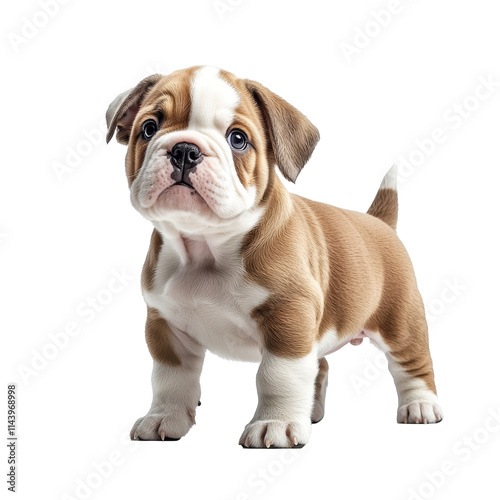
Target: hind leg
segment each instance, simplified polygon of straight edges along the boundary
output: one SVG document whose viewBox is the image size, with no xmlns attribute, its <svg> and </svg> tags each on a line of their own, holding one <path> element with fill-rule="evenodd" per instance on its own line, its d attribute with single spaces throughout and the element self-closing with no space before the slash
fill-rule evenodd
<svg viewBox="0 0 500 500">
<path fill-rule="evenodd" d="M 439 404 L 433 378 L 432 369 L 432 362 L 429 354 L 426 360 L 417 360 L 403 361 L 390 352 L 386 352 L 386 356 L 389 364 L 389 369 L 394 379 L 398 395 L 398 404 L 397 423 L 413 423 L 417 424 L 422 423 L 437 423 L 441 421 L 443 417 L 443 413 Z M 430 370 L 427 375 L 423 377 L 418 374 L 421 369 L 425 369 Z M 428 382 L 432 379 L 431 383 Z"/>
<path fill-rule="evenodd" d="M 328 373 L 329 367 L 326 358 L 324 356 L 318 360 L 319 366 L 315 382 L 315 387 L 314 404 L 311 419 L 312 423 L 317 423 L 323 419 L 325 410 L 325 405 L 326 391 L 328 383 Z"/>
<path fill-rule="evenodd" d="M 389 370 L 393 377 L 398 395 L 398 401 L 397 423 L 436 423 L 441 421 L 444 416 L 438 401 L 434 379 L 433 367 L 428 344 L 427 326 L 425 320 L 420 319 L 409 324 L 399 324 L 396 329 L 389 328 L 381 329 L 380 334 L 369 335 L 379 348 L 383 350 L 387 357 Z"/>
</svg>

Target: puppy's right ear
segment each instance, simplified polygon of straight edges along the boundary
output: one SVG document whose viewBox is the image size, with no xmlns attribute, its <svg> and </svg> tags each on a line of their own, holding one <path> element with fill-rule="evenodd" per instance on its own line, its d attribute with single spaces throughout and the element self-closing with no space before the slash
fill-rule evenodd
<svg viewBox="0 0 500 500">
<path fill-rule="evenodd" d="M 133 123 L 145 96 L 152 87 L 163 77 L 157 73 L 144 79 L 134 88 L 122 93 L 116 97 L 110 105 L 106 113 L 106 120 L 108 128 L 106 139 L 108 144 L 117 128 L 117 141 L 122 144 L 128 144 Z"/>
</svg>

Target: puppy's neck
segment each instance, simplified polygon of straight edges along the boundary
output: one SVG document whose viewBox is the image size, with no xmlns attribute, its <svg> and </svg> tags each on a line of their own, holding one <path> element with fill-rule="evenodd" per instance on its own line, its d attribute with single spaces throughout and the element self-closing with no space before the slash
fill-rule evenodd
<svg viewBox="0 0 500 500">
<path fill-rule="evenodd" d="M 169 246 L 177 253 L 182 264 L 189 265 L 199 264 L 203 266 L 212 265 L 224 265 L 224 263 L 234 259 L 238 252 L 242 239 L 261 219 L 264 209 L 259 206 L 217 226 L 209 226 L 193 231 L 183 231 L 168 221 L 153 221 L 153 225 L 160 233 L 164 241 L 168 242 Z"/>
</svg>

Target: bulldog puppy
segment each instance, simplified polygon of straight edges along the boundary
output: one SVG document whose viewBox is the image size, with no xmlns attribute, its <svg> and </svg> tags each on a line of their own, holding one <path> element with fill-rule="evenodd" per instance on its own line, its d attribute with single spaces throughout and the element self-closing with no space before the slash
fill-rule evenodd
<svg viewBox="0 0 500 500">
<path fill-rule="evenodd" d="M 297 109 L 259 83 L 241 78 L 213 67 L 193 67 L 165 76 L 154 74 L 117 97 L 107 110 L 108 143 L 116 131 L 118 143 L 127 144 L 126 169 L 132 204 L 154 227 L 142 275 L 142 289 L 147 308 L 146 341 L 153 360 L 153 399 L 150 411 L 133 425 L 131 439 L 154 440 L 180 439 L 193 426 L 200 397 L 200 377 L 206 348 L 224 358 L 260 363 L 257 374 L 258 408 L 240 437 L 240 444 L 249 448 L 303 446 L 309 439 L 311 424 L 323 418 L 328 369 L 325 356 L 350 342 L 357 345 L 366 336 L 386 353 L 399 398 L 398 423 L 434 423 L 443 419 L 436 394 L 424 309 L 410 259 L 395 231 L 397 217 L 396 168 L 389 170 L 367 214 L 344 210 L 288 193 L 274 167 L 293 183 L 311 155 L 319 138 L 318 130 Z"/>
</svg>

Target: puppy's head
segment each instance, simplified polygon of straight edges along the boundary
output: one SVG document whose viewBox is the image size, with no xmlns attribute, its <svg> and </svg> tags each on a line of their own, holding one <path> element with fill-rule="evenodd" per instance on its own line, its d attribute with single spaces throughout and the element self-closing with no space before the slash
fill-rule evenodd
<svg viewBox="0 0 500 500">
<path fill-rule="evenodd" d="M 168 221 L 181 231 L 194 232 L 224 224 L 259 205 L 274 175 L 274 165 L 278 167 L 287 179 L 294 181 L 309 158 L 319 138 L 318 130 L 298 110 L 257 82 L 240 79 L 229 73 L 212 67 L 194 67 L 167 75 L 153 75 L 143 80 L 134 88 L 119 95 L 111 104 L 106 115 L 108 126 L 107 142 L 111 141 L 116 130 L 118 142 L 128 145 L 126 168 L 133 206 L 148 219 L 155 221 Z"/>
</svg>

